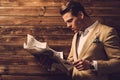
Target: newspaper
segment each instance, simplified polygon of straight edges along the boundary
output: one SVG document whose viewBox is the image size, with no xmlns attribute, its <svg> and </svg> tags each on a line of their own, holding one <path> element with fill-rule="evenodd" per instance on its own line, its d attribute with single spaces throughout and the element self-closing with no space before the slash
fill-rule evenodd
<svg viewBox="0 0 120 80">
<path fill-rule="evenodd" d="M 63 52 L 59 52 L 54 50 L 47 45 L 47 42 L 41 42 L 35 39 L 32 35 L 28 34 L 27 35 L 27 40 L 28 41 L 24 42 L 23 47 L 25 49 L 33 55 L 38 57 L 42 55 L 44 55 L 48 56 L 56 62 L 52 64 L 52 68 L 55 68 L 60 70 L 68 75 L 70 75 L 69 71 L 72 69 L 73 65 L 69 62 L 63 59 Z"/>
</svg>

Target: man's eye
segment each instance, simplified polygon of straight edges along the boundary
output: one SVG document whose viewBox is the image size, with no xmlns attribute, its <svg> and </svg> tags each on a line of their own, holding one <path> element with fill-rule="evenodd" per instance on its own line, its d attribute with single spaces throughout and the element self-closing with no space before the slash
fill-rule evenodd
<svg viewBox="0 0 120 80">
<path fill-rule="evenodd" d="M 68 22 L 72 22 L 73 19 L 69 19 Z"/>
</svg>

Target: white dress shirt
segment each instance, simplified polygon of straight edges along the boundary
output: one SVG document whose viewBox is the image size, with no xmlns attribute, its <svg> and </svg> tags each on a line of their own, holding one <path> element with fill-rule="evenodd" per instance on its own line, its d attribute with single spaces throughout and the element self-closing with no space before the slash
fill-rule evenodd
<svg viewBox="0 0 120 80">
<path fill-rule="evenodd" d="M 88 37 L 91 33 L 95 27 L 98 23 L 98 21 L 97 21 L 94 23 L 86 29 L 85 30 L 84 32 L 80 31 L 79 32 L 80 36 L 81 35 L 78 39 L 77 46 L 77 51 L 78 57 L 80 55 L 82 51 L 81 51 L 83 47 L 83 46 L 88 38 Z M 97 69 L 97 61 L 93 61 L 93 65 L 95 68 L 96 71 Z"/>
</svg>

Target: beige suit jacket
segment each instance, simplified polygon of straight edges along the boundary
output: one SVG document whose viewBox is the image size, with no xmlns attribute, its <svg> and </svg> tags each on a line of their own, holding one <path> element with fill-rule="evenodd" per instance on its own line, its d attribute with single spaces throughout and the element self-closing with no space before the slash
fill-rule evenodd
<svg viewBox="0 0 120 80">
<path fill-rule="evenodd" d="M 78 71 L 75 67 L 73 68 L 72 77 L 75 80 L 108 80 L 108 74 L 119 72 L 120 72 L 120 40 L 116 31 L 116 30 L 111 27 L 98 23 L 96 27 L 94 28 L 93 32 L 89 35 L 88 39 L 85 43 L 81 52 L 79 56 L 77 56 L 76 45 L 77 37 L 77 33 L 74 35 L 73 39 L 70 53 L 68 57 L 68 61 L 73 62 L 79 59 L 95 60 L 97 61 L 98 69 L 97 71 L 89 70 Z"/>
</svg>

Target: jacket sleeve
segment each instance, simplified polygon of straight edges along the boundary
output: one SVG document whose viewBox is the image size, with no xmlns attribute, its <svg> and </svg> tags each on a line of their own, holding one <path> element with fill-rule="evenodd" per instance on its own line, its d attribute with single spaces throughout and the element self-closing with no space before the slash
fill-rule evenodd
<svg viewBox="0 0 120 80">
<path fill-rule="evenodd" d="M 76 38 L 76 33 L 73 38 L 71 47 L 70 52 L 67 59 L 68 61 L 73 63 L 74 61 L 74 57 L 73 57 L 75 53 L 74 52 L 75 41 L 76 43 L 75 39 L 76 40 L 75 36 Z"/>
<path fill-rule="evenodd" d="M 105 51 L 108 57 L 108 60 L 99 60 L 97 61 L 98 67 L 98 73 L 101 74 L 107 74 L 120 72 L 120 39 L 115 29 L 111 28 L 109 30 L 108 29 L 104 35 L 104 41 L 103 42 Z"/>
</svg>

